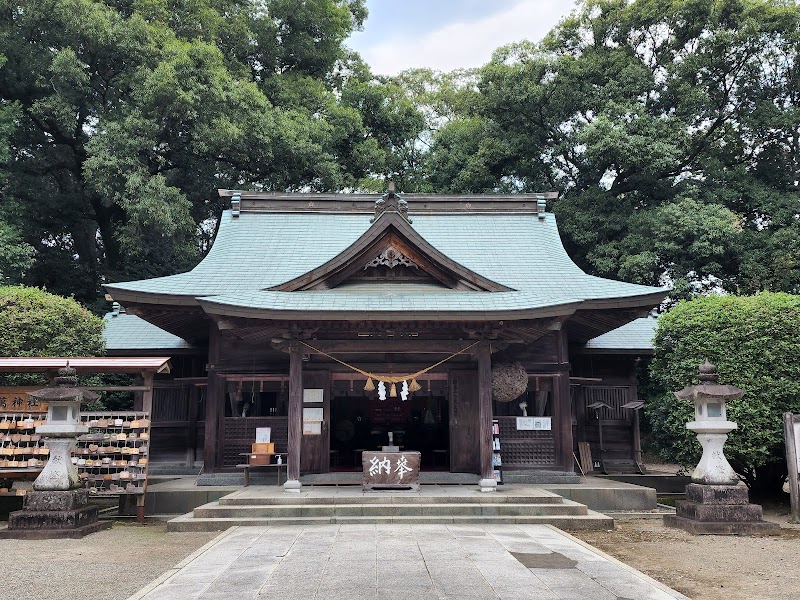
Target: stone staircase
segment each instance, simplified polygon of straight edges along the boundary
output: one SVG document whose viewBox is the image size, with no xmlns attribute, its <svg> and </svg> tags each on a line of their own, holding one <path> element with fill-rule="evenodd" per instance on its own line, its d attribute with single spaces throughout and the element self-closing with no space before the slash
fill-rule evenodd
<svg viewBox="0 0 800 600">
<path fill-rule="evenodd" d="M 296 494 L 282 493 L 277 486 L 254 486 L 222 497 L 219 501 L 206 504 L 168 522 L 168 531 L 220 531 L 232 526 L 263 526 L 286 525 L 377 523 L 441 524 L 445 523 L 548 524 L 565 529 L 614 529 L 613 518 L 590 510 L 584 505 L 532 486 L 508 486 L 502 491 L 481 494 L 474 486 L 430 486 L 439 490 L 430 490 L 424 485 L 421 492 L 403 492 L 393 491 L 365 492 L 340 488 L 324 490 L 316 488 Z"/>
</svg>

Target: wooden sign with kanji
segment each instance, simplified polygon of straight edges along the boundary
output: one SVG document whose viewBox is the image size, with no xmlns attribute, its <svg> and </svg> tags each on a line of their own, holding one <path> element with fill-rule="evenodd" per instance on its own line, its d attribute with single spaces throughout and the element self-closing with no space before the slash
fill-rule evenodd
<svg viewBox="0 0 800 600">
<path fill-rule="evenodd" d="M 415 451 L 405 452 L 379 452 L 363 451 L 362 456 L 362 466 L 363 470 L 362 485 L 365 491 L 380 489 L 404 489 L 419 490 L 419 470 L 421 458 L 420 452 Z"/>
</svg>

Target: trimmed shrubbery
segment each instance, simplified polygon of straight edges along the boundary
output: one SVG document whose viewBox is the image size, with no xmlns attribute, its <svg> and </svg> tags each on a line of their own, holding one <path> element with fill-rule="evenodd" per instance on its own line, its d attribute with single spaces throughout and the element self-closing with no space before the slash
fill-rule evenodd
<svg viewBox="0 0 800 600">
<path fill-rule="evenodd" d="M 763 293 L 753 296 L 710 296 L 682 302 L 660 318 L 655 340 L 655 353 L 650 371 L 653 385 L 658 391 L 647 401 L 646 412 L 651 426 L 653 441 L 664 458 L 688 466 L 695 466 L 702 451 L 694 434 L 684 427 L 693 417 L 693 406 L 678 400 L 672 392 L 697 383 L 698 365 L 707 359 L 717 366 L 720 383 L 734 385 L 746 391 L 742 399 L 728 404 L 728 419 L 738 423 L 738 429 L 732 432 L 726 445 L 726 455 L 734 468 L 755 492 L 766 493 L 779 489 L 785 468 L 782 423 L 782 412 L 800 412 L 800 297 L 783 293 Z"/>
</svg>

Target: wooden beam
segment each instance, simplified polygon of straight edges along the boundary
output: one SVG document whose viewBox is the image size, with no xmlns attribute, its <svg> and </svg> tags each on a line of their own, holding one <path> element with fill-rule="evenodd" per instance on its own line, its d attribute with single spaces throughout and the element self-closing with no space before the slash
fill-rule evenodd
<svg viewBox="0 0 800 600">
<path fill-rule="evenodd" d="M 302 433 L 302 397 L 303 393 L 302 372 L 302 364 L 303 346 L 294 340 L 291 345 L 290 356 L 288 426 L 288 448 L 287 481 L 299 482 L 300 468 L 300 460 Z"/>
<path fill-rule="evenodd" d="M 492 452 L 492 430 L 491 355 L 490 342 L 483 341 L 478 344 L 478 382 L 479 392 L 478 396 L 479 412 L 479 428 L 480 472 L 482 480 L 493 479 Z"/>
<path fill-rule="evenodd" d="M 92 391 L 123 392 L 144 392 L 150 389 L 146 386 L 135 386 L 81 386 L 81 389 Z"/>
<path fill-rule="evenodd" d="M 343 339 L 339 340 L 308 340 L 308 346 L 301 344 L 304 354 L 317 354 L 321 352 L 329 354 L 374 354 L 397 353 L 426 354 L 454 354 L 465 350 L 476 342 L 465 340 L 386 339 L 373 340 L 367 339 Z M 474 354 L 478 346 L 473 346 L 465 355 Z"/>
<path fill-rule="evenodd" d="M 213 370 L 209 368 L 207 380 L 206 409 L 205 422 L 204 473 L 215 473 L 222 465 L 220 458 L 223 444 L 221 424 L 224 413 L 224 383 L 218 374 Z M 210 365 L 216 364 L 220 357 L 220 336 L 216 324 L 212 321 L 209 327 L 209 343 L 208 360 Z"/>
<path fill-rule="evenodd" d="M 331 373 L 330 377 L 332 381 L 366 381 L 366 376 L 352 371 L 348 371 L 344 372 L 335 372 Z M 431 372 L 415 377 L 419 381 L 447 381 L 449 377 L 449 372 Z"/>
</svg>

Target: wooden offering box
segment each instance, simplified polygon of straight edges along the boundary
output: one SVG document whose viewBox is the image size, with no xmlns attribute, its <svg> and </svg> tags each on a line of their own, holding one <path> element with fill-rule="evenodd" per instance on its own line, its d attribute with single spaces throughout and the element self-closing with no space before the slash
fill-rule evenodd
<svg viewBox="0 0 800 600">
<path fill-rule="evenodd" d="M 251 453 L 248 458 L 248 464 L 255 466 L 261 466 L 270 464 L 275 453 L 274 448 L 275 444 L 271 442 L 268 443 L 264 442 L 256 442 L 252 444 Z"/>
<path fill-rule="evenodd" d="M 381 452 L 363 451 L 362 456 L 362 486 L 365 491 L 384 489 L 403 489 L 419 491 L 419 470 L 421 458 L 420 452 L 415 451 L 405 452 Z"/>
</svg>

